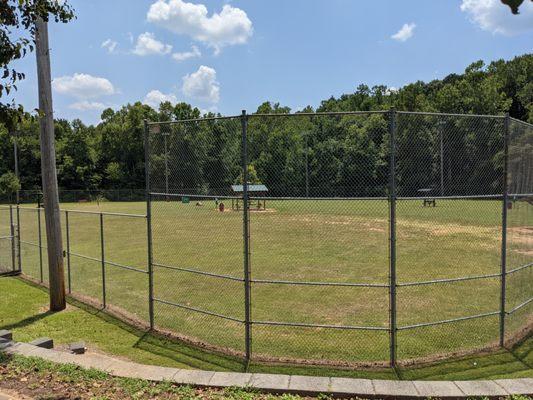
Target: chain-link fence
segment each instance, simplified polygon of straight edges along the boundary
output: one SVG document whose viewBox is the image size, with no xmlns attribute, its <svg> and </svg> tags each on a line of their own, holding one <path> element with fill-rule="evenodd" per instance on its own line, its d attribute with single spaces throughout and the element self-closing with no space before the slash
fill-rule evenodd
<svg viewBox="0 0 533 400">
<path fill-rule="evenodd" d="M 452 354 L 464 354 L 516 339 L 530 329 L 531 300 L 532 222 L 532 126 L 507 117 L 388 112 L 252 115 L 147 124 L 153 252 L 155 325 L 177 331 L 189 338 L 242 354 L 247 360 L 298 361 L 341 365 L 435 359 Z"/>
<path fill-rule="evenodd" d="M 533 126 L 507 117 L 381 111 L 344 113 L 259 114 L 170 122 L 146 123 L 147 213 L 143 214 L 64 210 L 62 214 L 68 292 L 113 310 L 129 319 L 200 346 L 251 361 L 288 362 L 343 366 L 380 365 L 428 361 L 514 343 L 531 331 L 533 288 Z M 43 210 L 35 207 L 21 206 L 1 209 L 0 233 L 12 251 L 2 265 L 18 269 L 42 282 L 47 282 L 46 245 Z"/>
</svg>

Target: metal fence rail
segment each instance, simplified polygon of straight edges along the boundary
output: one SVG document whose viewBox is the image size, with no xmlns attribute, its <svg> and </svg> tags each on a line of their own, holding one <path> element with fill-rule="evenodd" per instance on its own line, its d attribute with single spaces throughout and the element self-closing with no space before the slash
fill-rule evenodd
<svg viewBox="0 0 533 400">
<path fill-rule="evenodd" d="M 117 307 L 153 328 L 174 332 L 182 339 L 234 355 L 240 355 L 246 364 L 254 361 L 295 362 L 333 365 L 396 364 L 470 352 L 499 345 L 509 345 L 531 330 L 533 295 L 533 125 L 504 116 L 490 116 L 389 111 L 282 114 L 256 114 L 177 121 L 145 123 L 146 187 L 146 214 L 63 210 L 69 293 L 82 295 L 106 307 Z M 39 208 L 12 206 L 0 208 L 0 229 L 0 268 L 22 272 L 46 284 L 46 239 L 41 225 L 44 211 Z"/>
</svg>

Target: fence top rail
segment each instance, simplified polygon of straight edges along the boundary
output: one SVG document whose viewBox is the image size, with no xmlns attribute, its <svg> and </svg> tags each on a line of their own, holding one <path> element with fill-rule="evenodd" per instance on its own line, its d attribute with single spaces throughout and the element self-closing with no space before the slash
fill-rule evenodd
<svg viewBox="0 0 533 400">
<path fill-rule="evenodd" d="M 147 124 L 148 126 L 159 125 L 169 125 L 181 123 L 192 122 L 204 122 L 220 120 L 235 119 L 243 117 L 240 115 L 235 115 L 233 116 L 222 116 L 202 118 L 190 119 L 186 119 L 171 121 L 148 121 Z"/>
<path fill-rule="evenodd" d="M 155 192 L 151 192 L 148 194 L 152 196 L 177 197 L 202 198 L 207 199 L 242 199 L 242 196 L 238 196 L 216 195 L 195 194 L 187 193 L 165 193 Z"/>
<path fill-rule="evenodd" d="M 76 213 L 81 214 L 101 215 L 116 216 L 124 217 L 139 218 L 146 218 L 146 215 L 142 214 L 119 213 L 111 212 L 96 211 L 82 210 L 64 209 L 60 209 L 60 212 Z M 24 210 L 30 210 L 34 211 L 41 210 L 45 211 L 43 207 L 30 207 L 18 206 L 19 209 Z"/>
<path fill-rule="evenodd" d="M 390 110 L 370 110 L 366 111 L 343 111 L 321 112 L 308 112 L 286 113 L 259 113 L 251 114 L 247 115 L 248 118 L 261 117 L 297 117 L 302 116 L 306 117 L 319 116 L 340 116 L 359 115 L 382 114 L 386 114 L 390 112 Z"/>
<path fill-rule="evenodd" d="M 244 116 L 247 118 L 272 117 L 294 117 L 333 116 L 354 115 L 387 114 L 394 110 L 399 114 L 412 115 L 443 116 L 455 117 L 482 118 L 505 119 L 507 115 L 473 114 L 451 113 L 428 112 L 420 111 L 399 111 L 392 109 L 385 109 L 387 110 L 345 111 L 317 112 L 276 113 L 259 113 L 245 114 L 226 116 L 220 116 L 179 120 L 171 121 L 148 121 L 147 126 L 160 125 L 169 125 L 193 122 L 205 122 L 221 120 L 242 118 Z M 533 125 L 523 121 L 511 117 L 512 120 L 531 126 Z"/>
<path fill-rule="evenodd" d="M 135 214 L 127 213 L 107 212 L 93 211 L 83 210 L 61 209 L 59 210 L 62 212 L 74 213 L 85 214 L 99 215 L 116 216 L 122 217 L 139 218 L 146 218 L 148 217 L 144 214 Z"/>
<path fill-rule="evenodd" d="M 513 117 L 510 117 L 510 120 L 514 121 L 512 122 L 517 122 L 525 125 L 529 127 L 533 128 L 533 124 L 529 123 L 525 121 L 520 120 Z"/>
<path fill-rule="evenodd" d="M 486 118 L 501 119 L 505 119 L 507 115 L 502 115 L 480 114 L 472 114 L 450 113 L 428 112 L 418 111 L 397 111 L 398 114 L 411 115 L 418 115 L 439 116 L 462 117 L 469 117 L 476 118 L 474 117 L 481 118 L 479 117 Z"/>
<path fill-rule="evenodd" d="M 322 201 L 357 200 L 388 200 L 388 197 L 382 196 L 370 197 L 372 196 L 364 197 L 333 197 L 329 196 L 323 197 L 316 197 L 294 196 L 256 196 L 250 195 L 249 198 L 251 200 L 296 200 L 294 201 L 303 200 Z"/>
<path fill-rule="evenodd" d="M 501 199 L 503 196 L 503 194 L 490 194 L 488 195 L 468 195 L 446 196 L 397 196 L 397 200 L 424 200 L 433 199 L 440 200 L 438 199 L 446 200 L 450 200 L 473 199 Z"/>
</svg>

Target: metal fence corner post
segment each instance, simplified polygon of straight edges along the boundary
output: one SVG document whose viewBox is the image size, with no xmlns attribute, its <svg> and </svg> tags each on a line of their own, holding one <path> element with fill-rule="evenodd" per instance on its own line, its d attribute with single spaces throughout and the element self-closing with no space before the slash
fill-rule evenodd
<svg viewBox="0 0 533 400">
<path fill-rule="evenodd" d="M 508 162 L 509 156 L 508 151 L 510 127 L 510 118 L 509 113 L 507 113 L 504 120 L 503 148 L 504 152 L 503 176 L 502 195 L 502 221 L 501 244 L 501 283 L 500 306 L 500 347 L 503 347 L 505 343 L 505 328 L 506 306 L 506 284 L 507 268 L 506 264 L 507 260 L 507 217 L 508 195 Z"/>
<path fill-rule="evenodd" d="M 66 240 L 66 246 L 67 268 L 67 273 L 68 289 L 68 293 L 71 294 L 72 293 L 71 280 L 71 268 L 70 247 L 70 234 L 69 213 L 68 211 L 69 210 L 65 211 L 65 218 Z"/>
<path fill-rule="evenodd" d="M 248 115 L 244 109 L 241 116 L 242 134 L 242 141 L 241 148 L 242 158 L 243 194 L 243 229 L 244 273 L 245 305 L 245 361 L 247 370 L 251 359 L 251 295 L 250 272 L 250 251 L 249 242 L 250 238 L 249 225 L 249 204 L 248 181 L 248 156 L 247 141 Z"/>
<path fill-rule="evenodd" d="M 16 218 L 17 226 L 16 233 L 17 239 L 18 267 L 18 272 L 22 274 L 22 269 L 21 250 L 21 244 L 20 240 L 21 236 L 20 231 L 21 233 L 20 224 L 20 207 L 18 202 L 17 201 L 16 210 Z"/>
<path fill-rule="evenodd" d="M 102 286 L 102 300 L 103 308 L 106 308 L 107 303 L 106 300 L 106 275 L 105 252 L 104 228 L 104 222 L 103 213 L 99 213 L 100 229 L 100 236 L 101 258 L 101 264 Z"/>
<path fill-rule="evenodd" d="M 17 269 L 16 262 L 16 253 L 15 232 L 14 222 L 13 211 L 13 207 L 10 203 L 9 208 L 10 227 L 11 247 L 11 256 L 12 268 L 12 272 L 15 273 Z"/>
<path fill-rule="evenodd" d="M 37 210 L 38 233 L 38 237 L 39 257 L 39 263 L 40 279 L 40 283 L 43 283 L 43 264 L 42 243 L 42 239 L 41 218 L 41 208 L 39 204 Z"/>
<path fill-rule="evenodd" d="M 153 289 L 154 285 L 153 280 L 153 255 L 152 232 L 151 194 L 150 179 L 150 164 L 149 129 L 148 122 L 145 118 L 144 123 L 144 139 L 145 161 L 145 190 L 146 208 L 147 230 L 147 253 L 148 291 L 148 300 L 149 326 L 152 331 L 154 328 L 154 302 Z"/>
<path fill-rule="evenodd" d="M 389 112 L 390 155 L 389 186 L 389 253 L 389 309 L 390 313 L 389 320 L 390 342 L 390 364 L 392 368 L 396 367 L 397 339 L 397 323 L 396 290 L 397 286 L 396 271 L 396 197 L 397 193 L 396 184 L 396 157 L 397 143 L 396 139 L 397 125 L 397 114 L 395 109 L 391 108 Z"/>
</svg>

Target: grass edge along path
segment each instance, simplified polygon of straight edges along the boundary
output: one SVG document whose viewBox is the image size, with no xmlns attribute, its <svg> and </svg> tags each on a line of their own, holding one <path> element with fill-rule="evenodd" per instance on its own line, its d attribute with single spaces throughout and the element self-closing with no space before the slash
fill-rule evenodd
<svg viewBox="0 0 533 400">
<path fill-rule="evenodd" d="M 243 371 L 243 365 L 241 360 L 204 351 L 185 344 L 141 331 L 124 323 L 102 311 L 69 299 L 69 308 L 61 313 L 51 313 L 47 311 L 48 297 L 44 289 L 17 278 L 0 277 L 0 293 L 2 293 L 2 303 L 0 307 L 0 329 L 12 329 L 17 341 L 27 341 L 43 336 L 52 337 L 59 346 L 78 340 L 84 340 L 92 351 L 99 351 L 140 363 L 181 368 L 190 368 L 221 371 Z M 321 367 L 282 365 L 264 365 L 252 363 L 249 368 L 249 372 L 259 372 L 378 379 L 434 380 L 464 380 L 533 377 L 533 336 L 511 350 L 502 349 L 487 355 L 471 356 L 421 367 L 389 369 L 345 370 Z"/>
<path fill-rule="evenodd" d="M 35 357 L 24 357 L 19 355 L 9 356 L 0 353 L 0 388 L 20 394 L 37 398 L 92 399 L 186 399 L 190 400 L 203 399 L 233 399 L 238 400 L 273 399 L 296 400 L 303 397 L 287 394 L 282 395 L 264 394 L 245 388 L 214 389 L 210 388 L 195 388 L 170 382 L 155 382 L 139 379 L 113 377 L 106 373 L 95 369 L 84 369 L 78 366 L 70 364 L 58 364 Z M 527 397 L 520 397 L 516 400 L 527 400 Z M 43 381 L 48 383 L 42 386 Z"/>
</svg>

